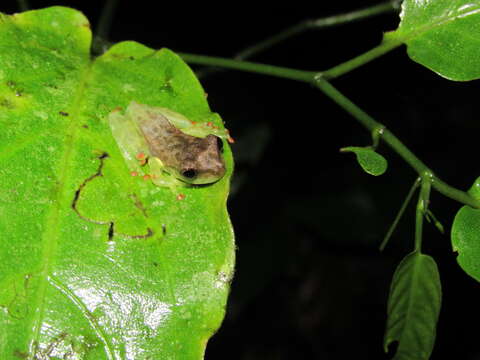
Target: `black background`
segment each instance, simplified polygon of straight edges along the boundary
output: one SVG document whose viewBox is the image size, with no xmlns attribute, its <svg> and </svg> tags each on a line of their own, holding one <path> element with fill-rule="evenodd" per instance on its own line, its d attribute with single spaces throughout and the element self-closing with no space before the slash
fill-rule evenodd
<svg viewBox="0 0 480 360">
<path fill-rule="evenodd" d="M 373 177 L 364 173 L 351 155 L 337 152 L 343 146 L 370 144 L 369 133 L 317 89 L 303 83 L 248 73 L 224 71 L 202 78 L 212 109 L 220 113 L 237 141 L 233 146 L 236 168 L 229 208 L 237 240 L 237 268 L 224 324 L 207 346 L 206 359 L 254 360 L 259 359 L 389 359 L 391 354 L 383 354 L 382 345 L 389 283 L 398 262 L 413 248 L 414 226 L 414 207 L 410 206 L 386 250 L 381 254 L 377 248 L 416 176 L 415 172 L 384 144 L 378 150 L 390 161 L 386 175 Z M 402 47 L 334 81 L 339 90 L 394 133 L 443 180 L 461 189 L 467 189 L 478 175 L 478 82 L 462 83 L 449 81 L 410 60 Z M 119 1 L 109 41 L 136 40 L 154 48 L 167 47 L 175 51 L 229 57 L 242 49 L 305 19 L 327 16 L 379 3 L 375 1 L 316 2 L 310 5 L 261 7 L 261 3 L 225 2 L 221 4 Z M 480 359 L 475 327 L 479 320 L 479 285 L 458 267 L 449 240 L 450 225 L 460 204 L 433 192 L 430 207 L 446 228 L 445 236 L 426 223 L 423 250 L 438 261 L 444 295 L 433 359 L 452 356 L 458 359 Z M 399 18 L 393 13 L 344 26 L 307 32 L 254 57 L 252 61 L 306 70 L 324 70 L 372 48 L 381 41 L 382 32 L 395 29 Z M 66 5 L 82 10 L 95 26 L 104 2 L 87 5 L 85 1 L 30 1 L 33 8 L 55 5 Z M 10 0 L 2 4 L 0 11 L 10 13 L 17 11 L 15 3 Z"/>
</svg>

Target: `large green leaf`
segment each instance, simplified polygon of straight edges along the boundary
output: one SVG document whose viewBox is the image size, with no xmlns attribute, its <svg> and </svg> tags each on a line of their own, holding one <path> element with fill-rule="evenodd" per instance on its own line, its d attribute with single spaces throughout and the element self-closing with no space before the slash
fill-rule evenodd
<svg viewBox="0 0 480 360">
<path fill-rule="evenodd" d="M 386 40 L 393 40 L 407 43 L 408 53 L 411 59 L 423 65 L 449 79 L 462 81 L 466 81 L 480 78 L 480 0 L 404 0 L 402 4 L 401 21 L 398 29 L 394 32 L 386 34 Z"/>
<path fill-rule="evenodd" d="M 384 342 L 385 352 L 393 341 L 399 342 L 394 359 L 399 360 L 428 360 L 434 345 L 437 322 L 441 303 L 441 287 L 437 265 L 431 257 L 415 251 L 406 256 L 399 264 L 393 277 L 388 302 L 388 317 Z"/>
<path fill-rule="evenodd" d="M 472 208 L 468 206 L 463 206 L 457 213 L 454 219 L 451 232 L 452 249 L 458 253 L 457 261 L 463 270 L 478 281 L 480 281 L 480 210 Z M 480 199 L 480 176 L 475 181 L 469 190 L 469 194 L 476 199 Z"/>
<path fill-rule="evenodd" d="M 452 227 L 451 236 L 452 246 L 454 251 L 458 252 L 457 261 L 463 270 L 478 281 L 480 281 L 480 209 L 474 209 L 468 206 L 463 206 L 456 214 Z"/>
<path fill-rule="evenodd" d="M 120 42 L 99 58 L 92 59 L 89 54 L 91 34 L 88 22 L 81 13 L 69 8 L 54 7 L 10 16 L 0 15 L 0 175 L 0 358 L 57 359 L 201 359 L 207 340 L 222 322 L 234 258 L 233 234 L 226 209 L 226 202 L 233 163 L 228 145 L 224 154 L 228 171 L 224 178 L 211 186 L 183 188 L 177 193 L 130 175 L 105 119 L 108 113 L 118 107 L 125 108 L 130 101 L 169 108 L 197 121 L 211 121 L 222 127 L 221 119 L 210 111 L 203 90 L 192 72 L 180 58 L 166 49 L 155 51 L 135 42 Z"/>
</svg>

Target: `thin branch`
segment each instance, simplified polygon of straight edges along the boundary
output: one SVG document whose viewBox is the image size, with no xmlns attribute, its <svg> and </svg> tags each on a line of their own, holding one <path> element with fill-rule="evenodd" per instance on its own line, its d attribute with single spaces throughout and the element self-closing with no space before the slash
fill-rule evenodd
<svg viewBox="0 0 480 360">
<path fill-rule="evenodd" d="M 331 79 L 336 78 L 357 68 L 373 60 L 398 47 L 402 45 L 402 43 L 398 41 L 388 40 L 390 41 L 383 42 L 379 45 L 368 51 L 356 57 L 322 72 L 322 76 L 327 79 Z"/>
<path fill-rule="evenodd" d="M 429 200 L 432 181 L 433 176 L 430 172 L 426 172 L 421 175 L 421 187 L 417 204 L 416 213 L 415 236 L 414 251 L 421 252 L 422 238 L 423 227 L 423 223 L 425 215 L 428 210 Z"/>
<path fill-rule="evenodd" d="M 115 10 L 117 6 L 118 0 L 107 0 L 104 5 L 99 20 L 95 29 L 95 36 L 104 39 L 108 39 L 109 34 L 111 27 L 111 25 Z"/>
<path fill-rule="evenodd" d="M 335 88 L 327 81 L 320 77 L 316 77 L 316 86 L 345 110 L 358 120 L 362 125 L 371 131 L 384 125 L 379 123 L 352 102 Z M 405 146 L 395 135 L 385 128 L 384 132 L 381 139 L 387 144 L 398 154 L 419 174 L 431 174 L 432 172 L 428 167 Z M 475 208 L 480 208 L 480 201 L 473 198 L 467 193 L 450 186 L 434 175 L 432 175 L 431 185 L 440 193 L 448 197 Z"/>
<path fill-rule="evenodd" d="M 287 28 L 280 32 L 257 43 L 242 50 L 232 57 L 236 60 L 245 60 L 267 50 L 284 41 L 309 30 L 317 30 L 329 27 L 338 26 L 372 17 L 397 10 L 396 2 L 389 0 L 377 5 L 332 16 L 315 19 L 306 20 Z M 200 78 L 219 71 L 219 68 L 206 68 L 197 72 L 197 76 Z"/>
<path fill-rule="evenodd" d="M 182 53 L 177 53 L 188 63 L 193 64 L 217 66 L 225 68 L 239 70 L 254 73 L 262 74 L 294 80 L 305 82 L 312 82 L 317 72 L 300 70 L 289 68 L 263 64 L 217 57 L 206 56 Z"/>
<path fill-rule="evenodd" d="M 384 127 L 384 125 L 376 121 L 341 93 L 327 81 L 324 75 L 327 73 L 329 78 L 338 76 L 371 60 L 400 45 L 400 43 L 392 42 L 388 42 L 375 48 L 368 52 L 368 56 L 364 54 L 348 62 L 343 64 L 343 68 L 335 67 L 325 72 L 314 72 L 243 61 L 214 57 L 189 54 L 179 54 L 187 63 L 215 66 L 262 74 L 304 82 L 312 84 L 318 88 L 354 117 L 365 127 L 371 131 Z M 403 144 L 395 135 L 385 128 L 382 135 L 382 140 L 386 143 L 396 152 L 419 174 L 432 173 L 430 169 Z M 461 203 L 468 205 L 474 208 L 480 208 L 480 200 L 476 200 L 467 193 L 457 189 L 447 184 L 433 174 L 431 186 L 442 194 Z"/>
<path fill-rule="evenodd" d="M 92 52 L 95 54 L 101 54 L 105 52 L 112 44 L 108 42 L 108 38 L 111 27 L 112 20 L 117 6 L 118 0 L 107 0 L 104 5 L 99 20 L 95 29 L 92 47 Z"/>
<path fill-rule="evenodd" d="M 409 192 L 403 203 L 394 220 L 383 240 L 379 248 L 380 251 L 383 251 L 390 238 L 397 226 L 407 207 L 416 190 L 420 184 L 421 183 L 421 179 L 420 177 L 416 179 Z"/>
<path fill-rule="evenodd" d="M 305 31 L 315 29 L 319 29 L 341 25 L 364 19 L 396 10 L 395 4 L 391 1 L 386 1 L 386 2 L 373 6 L 337 15 L 310 20 L 303 21 L 282 31 L 279 33 L 256 44 L 246 48 L 235 55 L 233 59 L 244 60 L 268 49 L 279 43 Z"/>
</svg>

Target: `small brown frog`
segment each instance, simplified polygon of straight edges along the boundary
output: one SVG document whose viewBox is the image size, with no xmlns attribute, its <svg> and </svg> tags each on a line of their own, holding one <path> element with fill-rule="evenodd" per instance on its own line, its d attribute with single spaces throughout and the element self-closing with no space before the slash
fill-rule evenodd
<svg viewBox="0 0 480 360">
<path fill-rule="evenodd" d="M 132 102 L 126 108 L 125 115 L 119 110 L 114 110 L 108 117 L 109 124 L 113 135 L 130 170 L 132 175 L 147 174 L 143 176 L 152 179 L 153 183 L 159 186 L 174 187 L 179 185 L 200 184 L 209 184 L 217 181 L 225 175 L 225 166 L 222 154 L 222 139 L 230 140 L 227 130 L 218 128 L 209 123 L 194 123 L 182 115 L 167 108 L 153 107 Z"/>
</svg>

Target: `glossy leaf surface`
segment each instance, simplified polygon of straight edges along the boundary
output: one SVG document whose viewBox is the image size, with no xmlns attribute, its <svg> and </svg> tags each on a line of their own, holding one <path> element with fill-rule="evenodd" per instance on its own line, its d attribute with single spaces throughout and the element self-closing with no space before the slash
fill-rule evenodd
<svg viewBox="0 0 480 360">
<path fill-rule="evenodd" d="M 452 226 L 451 237 L 453 251 L 458 252 L 457 261 L 463 270 L 478 281 L 480 281 L 480 210 L 472 208 L 468 206 L 464 206 L 457 212 Z M 480 199 L 480 178 L 477 179 L 469 190 L 469 194 L 476 199 Z"/>
<path fill-rule="evenodd" d="M 358 162 L 364 171 L 371 175 L 378 176 L 383 174 L 387 169 L 388 164 L 386 159 L 381 155 L 369 148 L 357 147 L 347 147 L 340 150 L 343 152 L 351 152 L 355 153 Z"/>
<path fill-rule="evenodd" d="M 456 215 L 453 224 L 451 238 L 453 251 L 458 252 L 457 261 L 463 270 L 478 281 L 480 281 L 480 209 L 474 209 L 467 206 L 463 206 Z"/>
<path fill-rule="evenodd" d="M 191 70 L 178 56 L 166 49 L 155 51 L 135 42 L 120 42 L 99 58 L 92 59 L 90 55 L 91 34 L 88 22 L 82 14 L 69 8 L 55 7 L 11 16 L 0 15 L 0 176 L 0 358 L 57 359 L 201 359 L 208 339 L 219 326 L 223 318 L 234 259 L 233 233 L 226 209 L 226 201 L 233 164 L 229 147 L 225 146 L 226 176 L 211 186 L 182 188 L 177 191 L 155 186 L 151 181 L 131 176 L 105 119 L 113 109 L 126 107 L 132 100 L 145 104 L 170 108 L 197 122 L 210 121 L 221 127 L 221 119 L 210 111 L 204 92 Z"/>
<path fill-rule="evenodd" d="M 441 287 L 437 265 L 432 257 L 416 252 L 412 252 L 403 259 L 398 266 L 393 277 L 388 302 L 388 317 L 384 342 L 385 352 L 391 343 L 397 341 L 398 345 L 394 360 L 425 360 L 429 359 L 434 344 L 436 329 L 441 303 Z"/>
<path fill-rule="evenodd" d="M 401 41 L 407 45 L 410 58 L 443 76 L 452 80 L 466 81 L 480 78 L 480 0 L 404 0 L 402 4 L 401 21 L 397 30 L 386 34 L 386 41 Z"/>
</svg>

